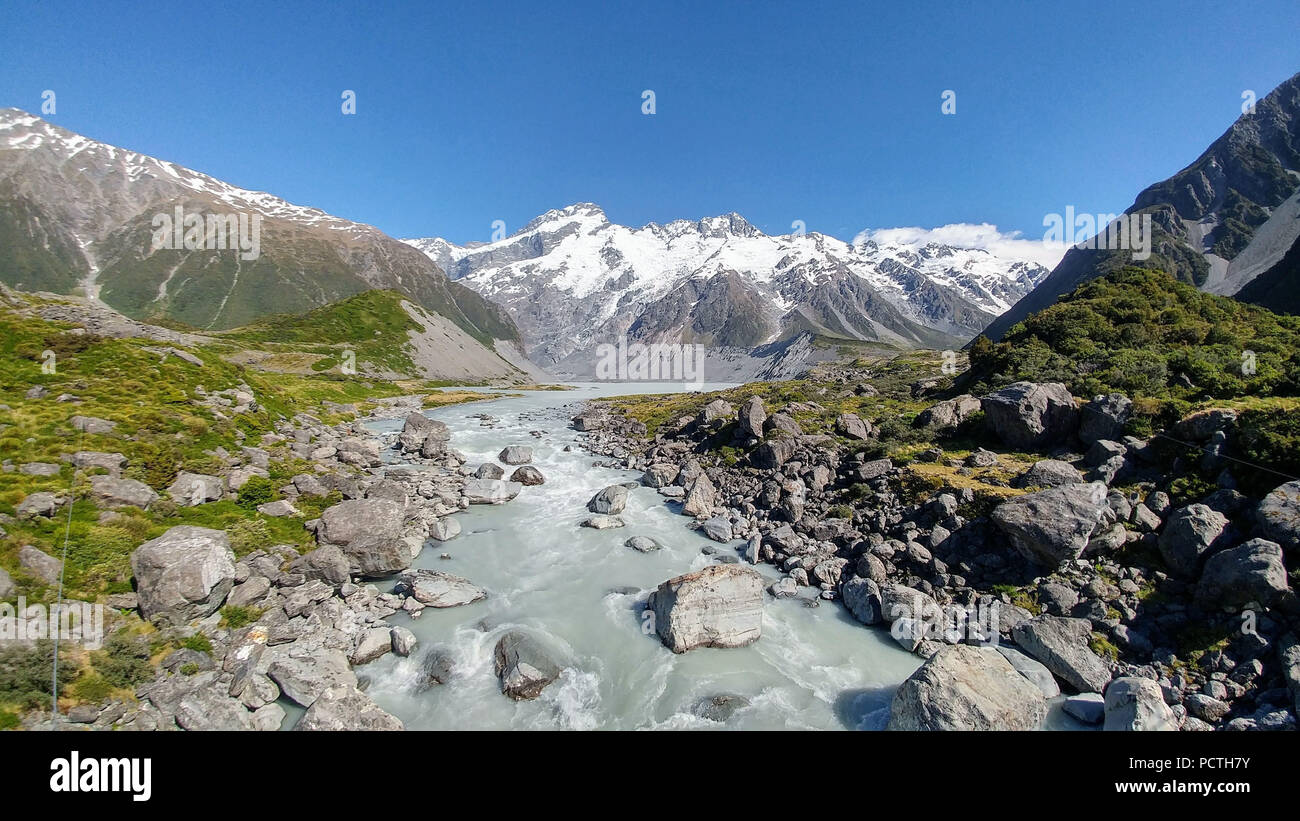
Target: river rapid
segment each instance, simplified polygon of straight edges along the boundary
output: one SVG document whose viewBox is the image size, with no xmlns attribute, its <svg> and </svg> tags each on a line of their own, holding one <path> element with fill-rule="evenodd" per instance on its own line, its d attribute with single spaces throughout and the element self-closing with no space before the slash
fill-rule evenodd
<svg viewBox="0 0 1300 821">
<path fill-rule="evenodd" d="M 429 542 L 414 565 L 464 576 L 489 592 L 486 600 L 461 607 L 425 610 L 417 619 L 400 612 L 388 620 L 413 630 L 420 646 L 408 659 L 390 654 L 356 671 L 372 679 L 368 694 L 411 729 L 879 729 L 886 723 L 893 691 L 922 661 L 894 643 L 885 630 L 863 628 L 837 602 L 766 598 L 761 638 L 749 647 L 734 649 L 701 648 L 676 656 L 642 628 L 641 606 L 658 583 L 716 561 L 705 550 L 735 556 L 743 541 L 720 545 L 687 528 L 689 519 L 673 512 L 655 490 L 641 486 L 631 492 L 622 528 L 602 531 L 579 527 L 591 495 L 606 485 L 637 480 L 640 473 L 593 466 L 600 458 L 583 451 L 569 421 L 579 401 L 612 394 L 681 392 L 682 384 L 586 384 L 569 391 L 539 391 L 429 411 L 428 415 L 449 425 L 452 446 L 465 455 L 470 469 L 491 460 L 507 445 L 529 445 L 546 484 L 524 488 L 515 500 L 499 506 L 476 505 L 457 515 L 464 533 L 447 543 Z M 564 671 L 536 700 L 515 702 L 501 693 L 493 668 L 493 648 L 503 632 L 519 627 L 543 638 Z M 722 694 L 741 695 L 750 702 L 723 724 L 694 715 L 692 708 L 702 699 Z M 448 682 L 417 693 L 416 684 L 425 655 L 436 650 L 450 657 L 454 670 Z M 640 553 L 623 545 L 633 535 L 650 536 L 664 547 L 655 553 Z M 368 422 L 367 428 L 378 435 L 401 429 L 401 419 Z M 775 568 L 759 564 L 755 569 L 773 581 L 780 577 Z M 482 426 L 479 413 L 496 417 L 494 427 Z"/>
</svg>

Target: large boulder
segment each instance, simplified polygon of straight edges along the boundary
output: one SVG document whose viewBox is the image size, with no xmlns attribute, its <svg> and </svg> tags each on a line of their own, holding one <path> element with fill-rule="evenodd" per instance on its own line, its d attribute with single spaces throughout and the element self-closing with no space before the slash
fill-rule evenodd
<svg viewBox="0 0 1300 821">
<path fill-rule="evenodd" d="M 1092 629 L 1091 622 L 1085 619 L 1041 615 L 1016 625 L 1012 632 L 1015 641 L 1025 652 L 1042 663 L 1056 676 L 1080 692 L 1102 692 L 1111 679 L 1111 673 L 1104 661 L 1089 647 Z"/>
<path fill-rule="evenodd" d="M 1049 488 L 1081 483 L 1083 479 L 1078 470 L 1067 462 L 1051 459 L 1044 459 L 1036 462 L 1027 470 L 1015 478 L 1012 483 L 1016 488 Z"/>
<path fill-rule="evenodd" d="M 1105 710 L 1104 731 L 1174 731 L 1179 729 L 1177 718 L 1170 707 L 1165 702 L 1161 688 L 1155 681 L 1138 677 L 1122 677 L 1112 681 L 1105 691 Z"/>
<path fill-rule="evenodd" d="M 559 677 L 561 669 L 537 639 L 522 631 L 512 630 L 503 635 L 496 645 L 494 651 L 494 671 L 499 678 L 502 693 L 515 700 L 527 700 L 537 698 L 544 688 Z"/>
<path fill-rule="evenodd" d="M 142 509 L 146 509 L 160 497 L 152 488 L 142 482 L 105 475 L 95 475 L 90 478 L 91 486 L 91 494 L 98 505 L 111 508 L 133 506 Z"/>
<path fill-rule="evenodd" d="M 1192 504 L 1175 511 L 1168 519 L 1158 541 L 1159 550 L 1167 566 L 1176 574 L 1184 578 L 1194 579 L 1198 576 L 1203 561 L 1209 554 L 1225 547 L 1228 537 L 1229 520 L 1222 514 L 1203 504 Z"/>
<path fill-rule="evenodd" d="M 321 693 L 303 715 L 294 729 L 304 731 L 399 731 L 405 729 L 402 722 L 381 708 L 367 695 L 354 686 L 341 685 L 328 688 Z"/>
<path fill-rule="evenodd" d="M 30 545 L 25 545 L 19 551 L 18 557 L 21 568 L 29 574 L 39 579 L 48 585 L 54 585 L 58 583 L 62 574 L 63 562 Z"/>
<path fill-rule="evenodd" d="M 706 474 L 701 472 L 688 487 L 683 503 L 682 511 L 685 515 L 694 516 L 710 516 L 717 501 L 717 492 L 715 486 Z"/>
<path fill-rule="evenodd" d="M 849 413 L 839 414 L 835 421 L 835 431 L 846 438 L 857 440 L 868 440 L 874 432 L 869 422 L 863 420 L 855 414 Z"/>
<path fill-rule="evenodd" d="M 962 395 L 951 399 L 940 402 L 922 411 L 915 420 L 914 425 L 918 427 L 925 427 L 932 426 L 937 430 L 949 430 L 957 427 L 968 418 L 981 409 L 981 400 L 970 395 Z"/>
<path fill-rule="evenodd" d="M 858 621 L 867 625 L 878 625 L 883 619 L 881 592 L 876 582 L 871 579 L 859 576 L 855 576 L 843 582 L 841 589 L 841 598 L 845 606 Z"/>
<path fill-rule="evenodd" d="M 738 438 L 748 438 L 761 439 L 763 435 L 763 424 L 766 419 L 766 414 L 761 397 L 752 396 L 743 403 L 738 412 Z"/>
<path fill-rule="evenodd" d="M 0 567 L 0 601 L 5 601 L 14 596 L 17 590 L 16 586 L 8 572 Z"/>
<path fill-rule="evenodd" d="M 508 465 L 523 465 L 531 462 L 533 457 L 532 447 L 513 445 L 504 448 L 498 455 L 498 461 Z"/>
<path fill-rule="evenodd" d="M 698 571 L 673 578 L 659 585 L 648 603 L 653 612 L 655 630 L 664 644 L 676 654 L 698 647 L 740 647 L 753 643 L 761 636 L 763 601 L 763 579 L 756 571 L 731 564 L 710 566 Z"/>
<path fill-rule="evenodd" d="M 680 472 L 680 467 L 674 463 L 664 462 L 659 462 L 648 465 L 641 479 L 641 483 L 647 487 L 658 488 L 669 486 L 675 482 Z"/>
<path fill-rule="evenodd" d="M 278 685 L 285 696 L 301 706 L 309 708 L 327 689 L 340 686 L 356 688 L 357 679 L 350 666 L 347 657 L 341 650 L 305 645 L 301 642 L 294 642 L 280 647 L 271 648 L 274 652 L 267 668 L 267 676 Z"/>
<path fill-rule="evenodd" d="M 1060 688 L 1055 678 L 1046 666 L 1014 648 L 1000 643 L 996 648 L 1018 672 L 1038 688 L 1045 698 L 1051 699 L 1060 695 Z"/>
<path fill-rule="evenodd" d="M 1262 539 L 1253 539 L 1237 547 L 1218 552 L 1207 559 L 1196 593 L 1196 601 L 1204 606 L 1239 609 L 1256 602 L 1263 607 L 1272 607 L 1289 588 L 1288 580 L 1281 547 L 1277 543 Z"/>
<path fill-rule="evenodd" d="M 510 477 L 510 481 L 525 486 L 537 486 L 545 483 L 544 475 L 535 467 L 531 465 L 523 465 L 515 470 Z"/>
<path fill-rule="evenodd" d="M 385 576 L 406 569 L 411 563 L 411 548 L 402 540 L 404 516 L 403 507 L 390 499 L 354 499 L 341 502 L 326 509 L 320 516 L 316 532 L 318 543 L 336 545 L 348 557 L 354 574 L 366 576 Z"/>
<path fill-rule="evenodd" d="M 1079 557 L 1087 545 L 1090 537 L 1108 508 L 1106 502 L 1108 490 L 1103 482 L 1064 485 L 1016 497 L 1000 504 L 992 511 L 991 518 L 1019 553 L 1028 559 L 1053 570 Z"/>
<path fill-rule="evenodd" d="M 340 547 L 330 544 L 326 544 L 304 554 L 291 563 L 290 572 L 302 574 L 306 580 L 320 580 L 335 586 L 342 585 L 350 580 L 351 562 Z"/>
<path fill-rule="evenodd" d="M 778 470 L 793 456 L 797 448 L 797 440 L 787 436 L 778 436 L 765 440 L 751 455 L 751 461 L 758 468 L 770 470 Z"/>
<path fill-rule="evenodd" d="M 221 500 L 224 496 L 224 482 L 220 477 L 209 475 L 186 472 L 181 472 L 167 490 L 169 496 L 183 506 L 193 506 Z"/>
<path fill-rule="evenodd" d="M 467 579 L 446 573 L 424 569 L 419 569 L 401 574 L 398 579 L 397 590 L 430 607 L 443 608 L 465 605 L 486 598 L 486 592 L 474 585 Z"/>
<path fill-rule="evenodd" d="M 1279 543 L 1287 552 L 1300 548 L 1300 479 L 1280 485 L 1265 496 L 1258 506 L 1255 517 L 1260 533 L 1264 538 Z"/>
<path fill-rule="evenodd" d="M 1047 715 L 1047 701 L 1038 688 L 1015 669 L 1009 661 L 992 648 L 955 645 L 940 650 L 900 686 L 894 697 L 887 729 L 908 731 L 979 730 L 1036 730 Z"/>
<path fill-rule="evenodd" d="M 516 498 L 522 489 L 523 485 L 517 482 L 497 479 L 473 479 L 465 483 L 462 492 L 469 504 L 489 504 L 493 505 L 506 503 Z"/>
<path fill-rule="evenodd" d="M 419 451 L 430 434 L 437 430 L 440 424 L 444 432 L 447 428 L 443 423 L 437 422 L 417 412 L 412 412 L 405 418 L 402 430 L 398 438 L 398 446 L 404 451 Z M 445 438 L 449 439 L 449 435 Z"/>
<path fill-rule="evenodd" d="M 981 406 L 990 429 L 1006 446 L 1020 450 L 1034 450 L 1066 441 L 1077 431 L 1079 411 L 1067 387 L 1060 383 L 1044 383 L 1018 382 L 981 398 Z"/>
<path fill-rule="evenodd" d="M 141 544 L 133 553 L 130 560 L 137 587 L 140 614 L 147 619 L 177 625 L 208 616 L 220 607 L 233 586 L 235 577 L 235 559 L 227 534 L 223 531 L 193 526 L 176 526 L 154 539 Z"/>
<path fill-rule="evenodd" d="M 42 517 L 50 518 L 63 503 L 64 499 L 54 493 L 42 491 L 27 495 L 17 506 L 15 511 L 19 519 Z"/>
<path fill-rule="evenodd" d="M 587 504 L 587 509 L 594 513 L 609 515 L 616 515 L 622 513 L 626 508 L 629 492 L 627 488 L 621 485 L 612 485 L 604 488 L 595 494 Z"/>
<path fill-rule="evenodd" d="M 1122 393 L 1112 393 L 1097 396 L 1080 408 L 1079 438 L 1086 446 L 1102 440 L 1118 440 L 1122 438 L 1124 426 L 1132 412 L 1132 401 Z"/>
</svg>

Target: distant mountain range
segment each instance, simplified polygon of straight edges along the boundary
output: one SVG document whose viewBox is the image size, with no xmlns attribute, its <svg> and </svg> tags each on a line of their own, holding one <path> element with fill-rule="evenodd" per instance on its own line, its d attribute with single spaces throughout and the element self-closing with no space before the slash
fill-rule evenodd
<svg viewBox="0 0 1300 821">
<path fill-rule="evenodd" d="M 1298 73 L 1256 103 L 1253 113 L 1245 113 L 1195 161 L 1177 174 L 1142 191 L 1125 214 L 1151 214 L 1153 230 L 1152 255 L 1144 260 L 1134 259 L 1132 250 L 1071 248 L 1048 278 L 985 329 L 984 334 L 995 341 L 1029 315 L 1046 308 L 1083 283 L 1127 265 L 1161 269 L 1208 292 L 1231 296 L 1281 311 L 1295 311 L 1300 305 L 1296 295 L 1300 233 L 1300 77 Z"/>
<path fill-rule="evenodd" d="M 518 360 L 522 339 L 506 313 L 473 291 L 449 281 L 429 258 L 374 228 L 286 202 L 267 193 L 244 190 L 182 166 L 91 140 L 15 108 L 0 110 L 0 280 L 21 290 L 69 293 L 79 290 L 130 317 L 155 321 L 169 320 L 202 330 L 220 330 L 246 325 L 261 317 L 280 313 L 301 314 L 371 289 L 387 289 L 404 295 L 428 312 L 449 320 L 441 326 L 448 356 L 481 346 L 470 357 L 481 376 L 508 376 L 519 372 L 497 354 Z M 166 226 L 194 214 L 204 221 L 190 245 L 174 242 Z M 257 226 L 257 248 L 232 248 L 240 231 L 249 238 Z M 229 225 L 208 219 L 231 217 Z"/>
<path fill-rule="evenodd" d="M 533 361 L 560 374 L 589 375 L 594 347 L 625 335 L 632 342 L 700 343 L 708 347 L 761 356 L 780 344 L 806 334 L 825 339 L 870 342 L 896 347 L 959 347 L 1047 276 L 1047 268 L 1030 261 L 998 258 L 986 251 L 934 243 L 881 243 L 866 235 L 851 243 L 818 233 L 767 236 L 736 213 L 694 221 L 680 220 L 634 228 L 612 223 L 596 204 L 581 203 L 542 214 L 503 240 L 459 246 L 440 238 L 405 240 L 428 255 L 452 278 L 506 308 L 524 335 Z"/>
</svg>

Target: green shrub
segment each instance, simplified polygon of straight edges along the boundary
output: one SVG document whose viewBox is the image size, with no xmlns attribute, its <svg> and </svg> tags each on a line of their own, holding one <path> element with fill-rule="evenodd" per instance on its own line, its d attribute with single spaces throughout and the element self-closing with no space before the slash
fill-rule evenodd
<svg viewBox="0 0 1300 821">
<path fill-rule="evenodd" d="M 248 519 L 234 522 L 226 529 L 233 550 L 237 556 L 243 556 L 255 550 L 269 545 L 272 541 L 272 535 L 266 522 L 261 519 Z"/>
<path fill-rule="evenodd" d="M 226 605 L 221 609 L 221 625 L 228 629 L 239 629 L 252 623 L 262 616 L 263 611 L 255 607 L 248 606 Z"/>
<path fill-rule="evenodd" d="M 126 636 L 119 634 L 109 638 L 106 642 L 103 650 L 91 654 L 92 664 L 96 670 L 110 686 L 116 689 L 133 689 L 140 684 L 152 679 L 154 674 L 150 659 L 150 643 L 143 638 Z"/>
<path fill-rule="evenodd" d="M 14 704 L 27 708 L 50 707 L 54 652 L 54 643 L 43 638 L 30 647 L 0 646 L 0 703 Z M 60 654 L 59 679 L 60 687 L 68 686 L 77 676 L 78 668 L 66 655 Z"/>
<path fill-rule="evenodd" d="M 209 638 L 202 633 L 196 633 L 186 637 L 179 643 L 181 647 L 211 655 L 213 651 L 213 647 Z"/>
<path fill-rule="evenodd" d="M 273 501 L 276 495 L 276 491 L 269 478 L 258 476 L 253 476 L 239 489 L 237 503 L 243 509 L 251 512 L 256 510 L 258 506 Z"/>
</svg>

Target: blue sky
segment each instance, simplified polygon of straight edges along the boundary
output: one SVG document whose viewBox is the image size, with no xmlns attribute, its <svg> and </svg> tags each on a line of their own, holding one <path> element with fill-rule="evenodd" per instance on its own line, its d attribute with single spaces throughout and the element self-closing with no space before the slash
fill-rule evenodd
<svg viewBox="0 0 1300 821">
<path fill-rule="evenodd" d="M 1037 239 L 1047 212 L 1121 212 L 1140 189 L 1186 166 L 1240 114 L 1243 89 L 1262 95 L 1300 69 L 1300 2 L 1257 2 L 1241 12 L 1210 2 L 746 3 L 371 3 L 347 9 L 321 4 L 227 3 L 213 6 L 8 1 L 0 5 L 0 104 L 39 113 L 43 89 L 57 92 L 56 123 L 87 136 L 180 163 L 233 183 L 380 227 L 394 236 L 441 235 L 458 242 L 488 239 L 495 219 L 512 231 L 547 209 L 585 200 L 599 203 L 613 221 L 634 225 L 736 211 L 768 233 L 789 233 L 792 220 L 847 240 L 864 228 L 987 223 Z M 340 113 L 344 89 L 357 92 L 356 116 Z M 941 93 L 956 91 L 956 115 L 941 114 Z M 642 115 L 642 91 L 656 92 L 656 114 Z"/>
</svg>

